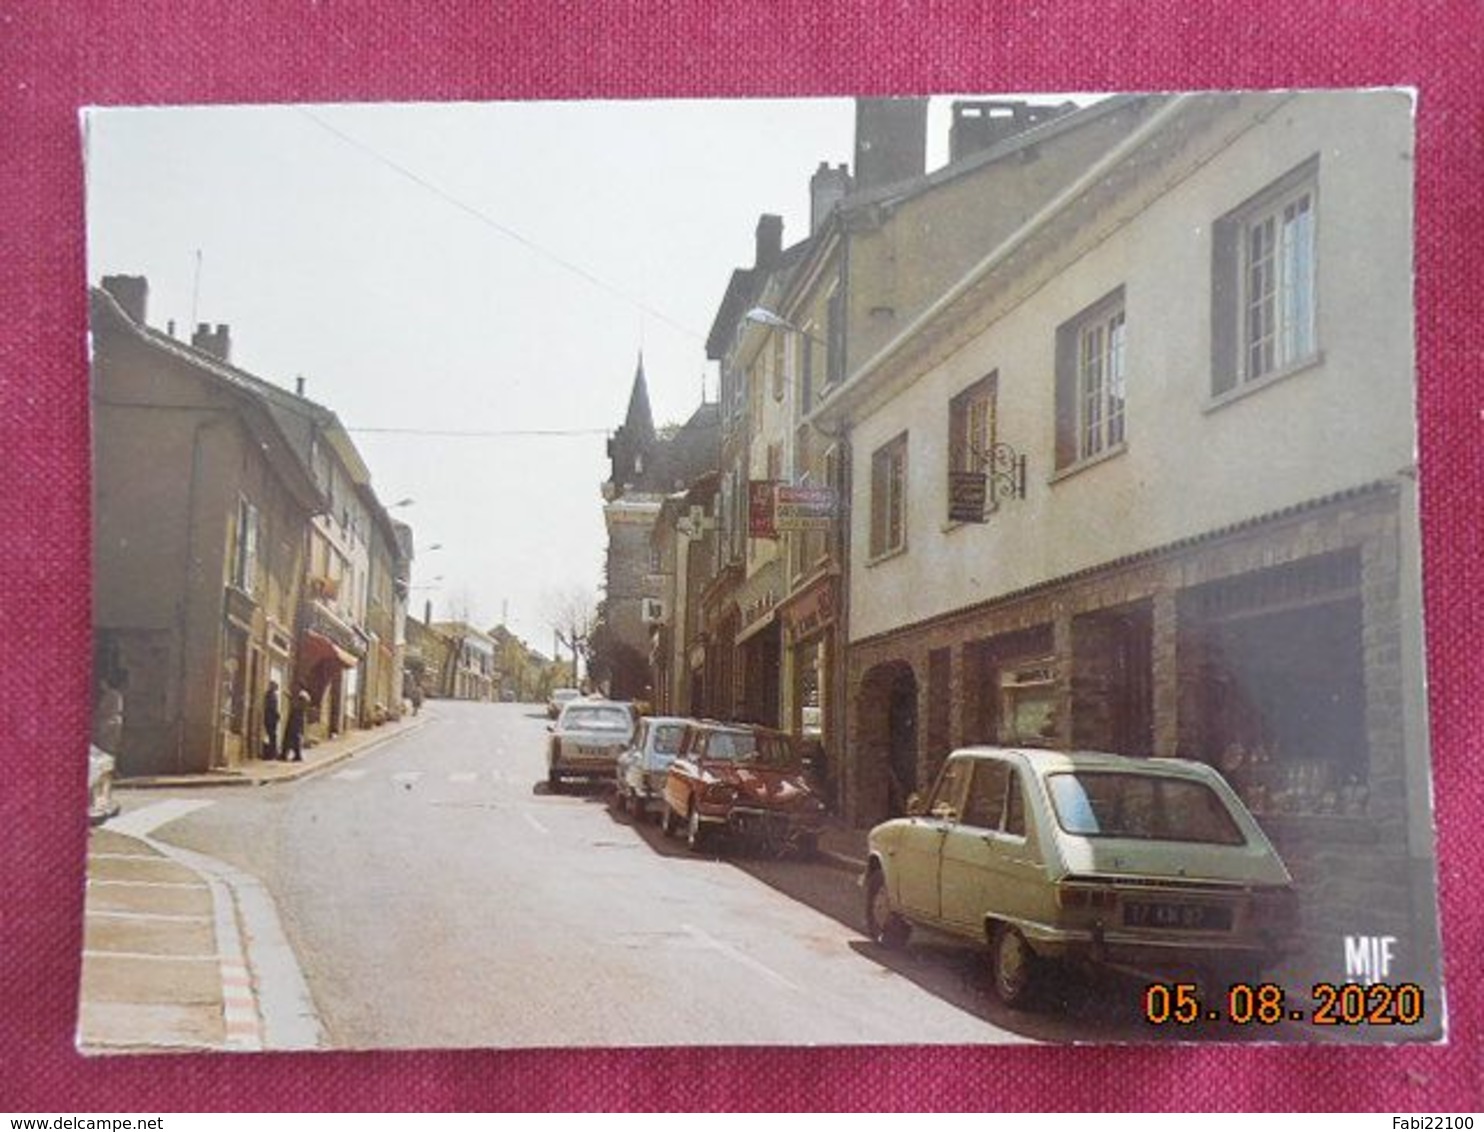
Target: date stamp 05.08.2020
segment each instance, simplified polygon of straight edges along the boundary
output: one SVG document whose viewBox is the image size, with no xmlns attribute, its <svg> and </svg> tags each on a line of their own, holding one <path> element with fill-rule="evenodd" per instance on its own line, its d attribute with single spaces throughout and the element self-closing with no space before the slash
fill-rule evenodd
<svg viewBox="0 0 1484 1132">
<path fill-rule="evenodd" d="M 1224 992 L 1206 990 L 1194 982 L 1156 983 L 1147 984 L 1143 997 L 1144 1020 L 1152 1026 L 1196 1026 L 1206 1022 L 1239 1026 L 1268 1027 L 1288 1023 L 1328 1027 L 1408 1027 L 1420 1025 L 1426 1017 L 1427 1005 L 1424 989 L 1416 983 L 1314 983 L 1306 996 L 1295 994 L 1273 982 L 1231 983 Z"/>
</svg>

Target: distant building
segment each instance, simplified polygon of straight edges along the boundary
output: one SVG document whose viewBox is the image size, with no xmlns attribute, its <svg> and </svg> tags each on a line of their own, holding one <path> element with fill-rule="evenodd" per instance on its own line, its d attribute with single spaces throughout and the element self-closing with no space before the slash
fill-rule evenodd
<svg viewBox="0 0 1484 1132">
<path fill-rule="evenodd" d="M 437 694 L 445 698 L 464 700 L 488 701 L 494 698 L 496 682 L 496 644 L 490 636 L 465 622 L 456 620 L 435 622 L 430 627 L 448 643 L 437 678 Z"/>
<path fill-rule="evenodd" d="M 661 570 L 651 545 L 651 534 L 666 495 L 686 488 L 695 478 L 716 466 L 718 419 L 716 404 L 703 402 L 684 424 L 667 436 L 655 431 L 641 356 L 637 367 L 625 420 L 609 442 L 610 476 L 602 487 L 608 540 L 605 562 L 605 589 L 594 644 L 595 678 L 616 699 L 644 699 L 653 678 L 650 669 L 651 627 L 660 615 Z"/>
</svg>

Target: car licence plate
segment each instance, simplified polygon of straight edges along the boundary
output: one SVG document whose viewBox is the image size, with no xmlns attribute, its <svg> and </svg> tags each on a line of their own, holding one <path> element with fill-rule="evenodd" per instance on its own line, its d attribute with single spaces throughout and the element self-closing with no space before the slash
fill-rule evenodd
<svg viewBox="0 0 1484 1132">
<path fill-rule="evenodd" d="M 1178 930 L 1229 930 L 1232 922 L 1231 908 L 1210 905 L 1154 902 L 1130 901 L 1124 903 L 1124 926 Z"/>
<path fill-rule="evenodd" d="M 612 749 L 607 747 L 578 745 L 577 754 L 584 757 L 602 757 L 612 755 Z"/>
</svg>

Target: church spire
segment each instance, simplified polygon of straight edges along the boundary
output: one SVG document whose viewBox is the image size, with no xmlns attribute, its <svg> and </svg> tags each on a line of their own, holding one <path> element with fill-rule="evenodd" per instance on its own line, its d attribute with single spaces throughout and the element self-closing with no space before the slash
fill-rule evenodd
<svg viewBox="0 0 1484 1132">
<path fill-rule="evenodd" d="M 642 352 L 642 348 L 639 355 L 624 427 L 631 441 L 647 442 L 652 440 L 655 434 L 652 413 L 649 401 Z"/>
</svg>

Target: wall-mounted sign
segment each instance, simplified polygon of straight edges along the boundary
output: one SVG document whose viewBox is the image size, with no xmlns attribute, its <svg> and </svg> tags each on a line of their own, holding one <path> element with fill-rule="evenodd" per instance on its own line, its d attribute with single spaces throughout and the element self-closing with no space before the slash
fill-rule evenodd
<svg viewBox="0 0 1484 1132">
<path fill-rule="evenodd" d="M 972 523 L 982 523 L 986 521 L 987 486 L 987 476 L 980 472 L 950 471 L 949 476 L 949 499 L 948 518 L 949 522 Z"/>
<path fill-rule="evenodd" d="M 832 623 L 835 615 L 835 596 L 833 578 L 823 580 L 802 596 L 795 599 L 785 608 L 784 616 L 791 637 L 797 641 Z"/>
<path fill-rule="evenodd" d="M 836 495 L 833 489 L 826 487 L 800 487 L 781 485 L 776 488 L 775 527 L 776 531 L 826 531 L 830 529 L 836 512 Z"/>
<path fill-rule="evenodd" d="M 750 480 L 748 485 L 749 519 L 749 537 L 755 538 L 777 539 L 777 530 L 775 523 L 775 494 L 776 482 L 771 480 Z"/>
</svg>

